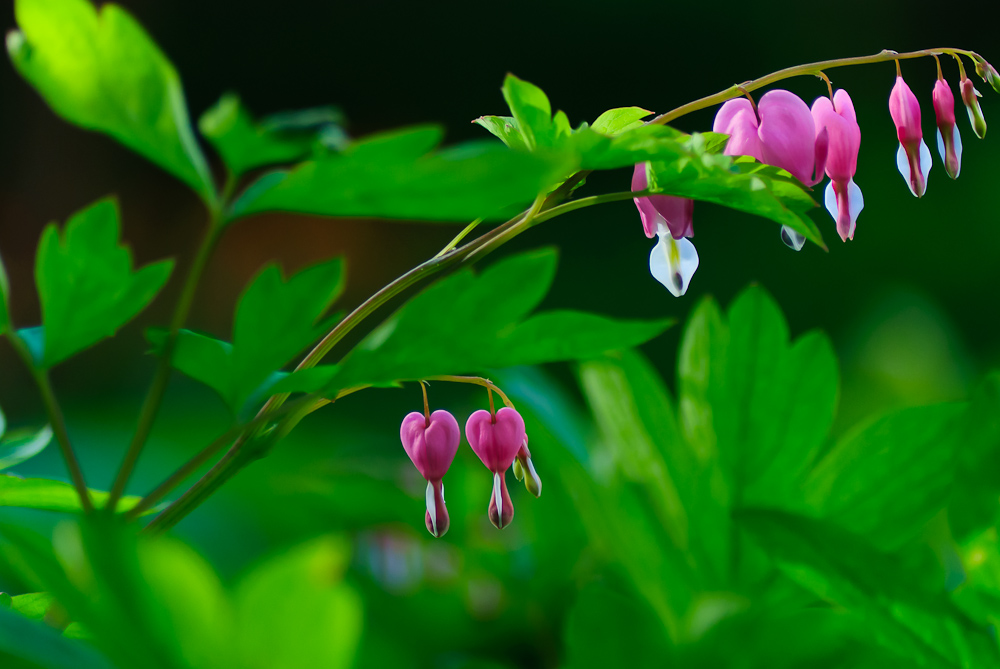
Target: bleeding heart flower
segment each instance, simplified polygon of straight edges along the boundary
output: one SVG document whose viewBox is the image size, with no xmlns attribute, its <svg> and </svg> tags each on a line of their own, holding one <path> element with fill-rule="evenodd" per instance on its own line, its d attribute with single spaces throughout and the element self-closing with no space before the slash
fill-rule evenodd
<svg viewBox="0 0 1000 669">
<path fill-rule="evenodd" d="M 634 198 L 647 237 L 659 236 L 659 240 L 651 252 L 649 264 L 651 274 L 676 297 L 684 295 L 692 277 L 699 265 L 698 255 L 692 242 L 687 238 L 693 236 L 693 200 L 679 197 L 659 195 Z M 648 169 L 650 163 L 640 163 L 635 166 L 631 187 L 633 191 L 647 190 L 649 184 Z"/>
<path fill-rule="evenodd" d="M 932 162 L 930 152 L 922 136 L 920 107 L 916 97 L 901 76 L 897 76 L 895 84 L 890 95 L 889 104 L 890 114 L 895 125 L 900 146 L 897 152 L 897 166 L 912 193 L 917 197 L 922 197 L 926 190 L 926 184 Z"/>
<path fill-rule="evenodd" d="M 471 415 L 466 423 L 465 432 L 470 445 L 483 463 L 494 474 L 493 489 L 489 506 L 489 515 L 491 522 L 500 530 L 510 524 L 514 512 L 512 503 L 506 487 L 504 474 L 514 461 L 525 439 L 525 428 L 523 419 L 517 411 L 508 407 L 503 407 L 494 415 L 485 410 L 478 410 Z"/>
<path fill-rule="evenodd" d="M 412 412 L 405 417 L 400 428 L 400 435 L 403 446 L 409 457 L 420 473 L 428 482 L 426 490 L 426 506 L 425 523 L 430 533 L 437 538 L 443 536 L 449 528 L 449 516 L 445 505 L 442 479 L 450 466 L 457 452 L 460 441 L 460 428 L 454 416 L 446 410 L 436 410 L 428 417 L 418 412 Z"/>
<path fill-rule="evenodd" d="M 863 194 L 853 179 L 856 172 L 861 136 L 851 98 L 844 90 L 838 89 L 832 98 L 819 97 L 812 105 L 811 111 L 818 132 L 824 129 L 828 132 L 828 150 L 825 173 L 832 179 L 825 191 L 825 206 L 836 222 L 839 235 L 845 241 L 854 237 L 857 218 L 864 206 Z"/>
<path fill-rule="evenodd" d="M 949 85 L 942 77 L 936 81 L 932 94 L 937 126 L 937 141 L 938 149 L 946 171 L 951 178 L 956 179 L 959 175 L 961 166 L 962 148 L 961 136 L 956 124 L 955 113 L 955 99 Z"/>
</svg>

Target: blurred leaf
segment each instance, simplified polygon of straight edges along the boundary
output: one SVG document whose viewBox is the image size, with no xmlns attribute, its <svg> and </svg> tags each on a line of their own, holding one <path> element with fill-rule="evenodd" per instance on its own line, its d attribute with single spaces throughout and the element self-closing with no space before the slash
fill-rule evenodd
<svg viewBox="0 0 1000 669">
<path fill-rule="evenodd" d="M 432 152 L 442 134 L 438 128 L 424 126 L 375 135 L 350 145 L 341 153 L 318 157 L 286 172 L 271 172 L 252 184 L 232 206 L 229 220 L 266 211 L 284 211 L 325 216 L 377 217 L 445 221 L 465 221 L 494 215 L 500 210 L 527 203 L 553 186 L 561 176 L 573 168 L 566 155 L 536 155 L 508 149 L 489 142 L 467 143 Z"/>
<path fill-rule="evenodd" d="M 50 593 L 40 592 L 15 596 L 12 599 L 10 608 L 15 611 L 28 618 L 36 620 L 42 620 L 54 600 Z"/>
<path fill-rule="evenodd" d="M 300 392 L 311 393 L 317 393 L 327 387 L 339 369 L 337 365 L 321 365 L 315 367 L 296 370 L 291 373 L 280 378 L 266 390 L 266 394 L 276 394 Z"/>
<path fill-rule="evenodd" d="M 49 669 L 111 669 L 112 665 L 108 662 L 88 644 L 77 640 L 64 638 L 58 631 L 39 621 L 30 620 L 19 614 L 0 607 L 0 660 L 4 660 L 5 668 L 9 658 L 31 663 L 23 666 L 42 667 Z"/>
<path fill-rule="evenodd" d="M 817 463 L 802 485 L 809 508 L 823 517 L 865 537 L 877 547 L 888 550 L 898 548 L 919 534 L 931 517 L 940 511 L 947 500 L 954 474 L 954 465 L 959 447 L 957 423 L 965 407 L 958 403 L 904 409 L 870 421 L 849 432 Z"/>
<path fill-rule="evenodd" d="M 7 424 L 6 422 L 6 418 L 3 412 L 2 407 L 0 407 L 0 439 L 4 436 L 6 429 Z"/>
<path fill-rule="evenodd" d="M 345 270 L 343 260 L 337 258 L 305 269 L 285 280 L 277 266 L 272 263 L 262 270 L 243 293 L 236 310 L 232 344 L 187 330 L 181 330 L 172 363 L 177 369 L 216 390 L 237 415 L 248 399 L 266 383 L 269 387 L 279 380 L 272 375 L 325 333 L 331 324 L 320 318 L 343 291 Z M 152 330 L 146 334 L 157 350 L 164 345 L 167 334 L 163 331 Z M 293 379 L 285 378 L 284 387 L 296 384 L 314 384 L 316 372 Z"/>
<path fill-rule="evenodd" d="M 360 597 L 341 579 L 349 557 L 349 548 L 343 540 L 323 538 L 290 550 L 260 565 L 243 579 L 236 592 L 237 613 L 239 622 L 238 650 L 241 666 L 271 669 L 297 669 L 311 666 L 335 669 L 352 667 L 362 628 L 362 609 Z"/>
<path fill-rule="evenodd" d="M 336 389 L 447 374 L 481 371 L 492 367 L 542 363 L 567 359 L 592 357 L 609 350 L 637 345 L 659 334 L 670 325 L 670 321 L 644 322 L 617 322 L 576 312 L 550 312 L 522 321 L 541 301 L 548 291 L 555 273 L 556 255 L 552 248 L 518 254 L 496 263 L 477 276 L 466 269 L 434 284 L 412 299 L 360 343 L 343 362 L 332 383 Z M 592 331 L 572 331 L 579 326 L 592 327 Z"/>
<path fill-rule="evenodd" d="M 997 501 L 1000 490 L 1000 372 L 993 372 L 974 391 L 961 428 L 956 476 L 956 480 L 949 505 L 949 522 L 954 535 L 960 540 L 983 528 L 992 527 L 996 522 L 1000 506 Z"/>
<path fill-rule="evenodd" d="M 607 135 L 616 135 L 643 125 L 641 119 L 653 113 L 640 107 L 632 107 L 614 108 L 603 113 L 589 126 L 595 131 Z"/>
<path fill-rule="evenodd" d="M 36 264 L 36 279 L 41 302 L 44 327 L 44 366 L 49 367 L 113 334 L 149 304 L 167 281 L 174 263 L 169 260 L 151 264 L 133 272 L 131 254 L 126 247 L 119 245 L 119 214 L 114 200 L 104 199 L 78 212 L 69 220 L 61 237 L 54 222 L 45 227 L 38 249 Z"/>
<path fill-rule="evenodd" d="M 20 430 L 7 435 L 0 440 L 0 471 L 14 466 L 39 454 L 50 442 L 53 435 L 51 427 L 47 425 L 37 431 L 27 430 Z M 0 436 L 3 436 L 3 417 L 0 413 Z"/>
<path fill-rule="evenodd" d="M 9 282 L 5 267 L 1 256 L 0 259 L 0 335 L 3 335 L 11 325 L 8 302 L 9 302 Z M 2 435 L 2 429 L 0 429 L 0 435 Z"/>
<path fill-rule="evenodd" d="M 284 113 L 276 122 L 255 122 L 246 108 L 242 105 L 238 96 L 228 92 L 210 109 L 203 114 L 199 121 L 199 129 L 219 153 L 233 176 L 237 177 L 255 168 L 291 162 L 307 157 L 317 145 L 317 135 L 328 125 L 335 124 L 328 114 L 321 116 L 316 114 L 316 110 L 309 110 L 310 114 L 296 118 Z"/>
<path fill-rule="evenodd" d="M 477 117 L 473 122 L 483 127 L 492 134 L 497 137 L 507 146 L 512 149 L 521 150 L 528 150 L 527 145 L 518 127 L 517 122 L 513 117 L 497 116 L 488 116 Z"/>
<path fill-rule="evenodd" d="M 943 667 L 969 667 L 996 666 L 1000 661 L 995 641 L 988 630 L 973 623 L 949 601 L 941 584 L 930 588 L 926 575 L 895 555 L 880 552 L 859 537 L 829 524 L 775 511 L 747 510 L 738 513 L 738 522 L 772 557 L 787 576 L 825 601 L 843 607 L 859 616 L 880 643 L 912 660 L 918 666 Z"/>
<path fill-rule="evenodd" d="M 25 79 L 34 86 L 58 115 L 79 126 L 108 134 L 176 176 L 194 189 L 209 203 L 215 200 L 213 181 L 189 124 L 184 95 L 178 75 L 169 61 L 131 15 L 117 5 L 107 3 L 98 11 L 88 0 L 15 0 L 15 15 L 20 29 L 7 34 L 7 47 L 14 66 Z"/>
<path fill-rule="evenodd" d="M 81 511 L 79 499 L 74 487 L 67 482 L 36 478 L 22 478 L 8 474 L 0 474 L 0 507 L 17 507 L 59 512 L 77 513 Z M 142 498 L 135 496 L 124 496 L 119 505 L 119 511 L 126 511 L 134 506 Z M 90 496 L 95 505 L 99 506 L 107 500 L 108 492 L 90 490 Z"/>
</svg>

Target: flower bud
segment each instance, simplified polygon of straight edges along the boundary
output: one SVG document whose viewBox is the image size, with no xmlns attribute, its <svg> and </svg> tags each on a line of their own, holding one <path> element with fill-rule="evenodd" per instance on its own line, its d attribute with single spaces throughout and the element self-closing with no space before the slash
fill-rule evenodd
<svg viewBox="0 0 1000 669">
<path fill-rule="evenodd" d="M 916 97 L 901 76 L 897 76 L 895 84 L 890 95 L 889 104 L 890 114 L 895 125 L 900 146 L 897 152 L 897 166 L 914 196 L 921 197 L 925 193 L 928 175 L 931 168 L 931 154 L 922 137 L 920 106 Z"/>
<path fill-rule="evenodd" d="M 542 482 L 533 465 L 530 452 L 528 449 L 528 439 L 526 435 L 524 441 L 517 455 L 513 466 L 515 474 L 519 481 L 523 478 L 526 490 L 537 498 L 541 496 Z M 516 475 L 520 470 L 521 476 Z"/>
<path fill-rule="evenodd" d="M 956 124 L 954 109 L 954 97 L 949 85 L 942 79 L 938 79 L 934 87 L 932 96 L 938 130 L 937 135 L 937 141 L 938 149 L 946 171 L 951 178 L 956 179 L 959 175 L 961 165 L 962 147 L 961 137 Z"/>
<path fill-rule="evenodd" d="M 989 83 L 996 92 L 1000 93 L 1000 74 L 989 62 L 977 55 L 974 59 L 976 72 L 985 82 Z"/>
<path fill-rule="evenodd" d="M 963 101 L 966 107 L 973 130 L 977 137 L 981 139 L 985 138 L 987 127 L 978 99 L 981 95 L 975 88 L 971 79 L 963 78 L 960 84 L 960 90 Z"/>
</svg>

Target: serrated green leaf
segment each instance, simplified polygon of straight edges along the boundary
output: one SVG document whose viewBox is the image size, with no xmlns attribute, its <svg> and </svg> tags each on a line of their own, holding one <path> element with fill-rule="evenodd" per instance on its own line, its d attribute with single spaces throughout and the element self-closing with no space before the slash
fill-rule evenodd
<svg viewBox="0 0 1000 669">
<path fill-rule="evenodd" d="M 669 321 L 639 322 L 614 322 L 594 316 L 569 312 L 542 314 L 523 321 L 545 296 L 555 274 L 556 254 L 551 248 L 519 254 L 496 263 L 477 276 L 467 269 L 434 284 L 411 300 L 361 342 L 344 361 L 332 384 L 332 390 L 447 374 L 482 371 L 495 367 L 558 361 L 578 357 L 592 357 L 610 349 L 633 346 L 657 335 L 669 326 Z M 594 332 L 570 332 L 574 324 L 594 327 Z"/>
<path fill-rule="evenodd" d="M 738 522 L 771 557 L 788 577 L 826 602 L 843 607 L 857 615 L 881 644 L 906 657 L 917 666 L 967 668 L 997 665 L 1000 661 L 996 644 L 988 629 L 971 621 L 948 600 L 942 584 L 921 563 L 877 550 L 861 538 L 834 525 L 779 512 L 753 509 L 741 511 L 736 516 Z"/>
<path fill-rule="evenodd" d="M 488 116 L 477 117 L 473 122 L 483 127 L 492 134 L 497 137 L 507 146 L 512 149 L 523 150 L 528 150 L 528 147 L 518 127 L 517 122 L 513 117 L 497 116 Z"/>
<path fill-rule="evenodd" d="M 241 659 L 240 666 L 288 669 L 310 666 L 348 669 L 352 664 L 362 629 L 362 600 L 341 578 L 349 556 L 349 547 L 345 541 L 331 538 L 322 538 L 295 548 L 263 563 L 248 574 L 238 586 L 235 598 L 238 623 L 237 654 Z M 308 634 L 307 630 L 336 630 L 335 634 Z"/>
<path fill-rule="evenodd" d="M 43 233 L 38 249 L 35 274 L 41 302 L 44 328 L 43 365 L 49 367 L 112 335 L 148 305 L 167 281 L 173 266 L 170 260 L 153 263 L 133 272 L 131 254 L 126 247 L 119 245 L 119 216 L 115 201 L 105 199 L 81 210 L 69 220 L 61 237 L 55 224 L 48 225 Z"/>
<path fill-rule="evenodd" d="M 190 126 L 180 80 L 173 66 L 142 28 L 128 12 L 114 4 L 103 5 L 99 11 L 87 0 L 16 0 L 15 13 L 19 29 L 8 34 L 7 45 L 14 66 L 23 77 L 34 86 L 58 115 L 79 126 L 108 134 L 185 182 L 210 203 L 216 199 L 213 181 Z"/>
<path fill-rule="evenodd" d="M 251 397 L 266 391 L 276 383 L 291 387 L 316 384 L 315 376 L 327 371 L 283 378 L 275 373 L 327 331 L 332 323 L 321 318 L 343 291 L 345 272 L 343 260 L 337 258 L 305 269 L 285 280 L 277 265 L 268 265 L 254 279 L 240 298 L 234 321 L 232 344 L 187 330 L 180 331 L 172 363 L 177 369 L 216 390 L 237 415 Z M 161 350 L 166 340 L 166 332 L 152 331 L 146 334 L 156 350 Z"/>
<path fill-rule="evenodd" d="M 919 534 L 928 522 L 945 505 L 954 476 L 956 456 L 961 445 L 958 423 L 965 410 L 965 404 L 948 404 L 903 409 L 861 425 L 847 434 L 818 462 L 801 485 L 809 508 L 821 516 L 867 538 L 879 548 L 897 549 Z"/>
<path fill-rule="evenodd" d="M 28 508 L 46 511 L 76 513 L 81 511 L 80 501 L 75 489 L 71 484 L 63 481 L 35 478 L 22 478 L 8 474 L 0 474 L 0 507 Z M 119 512 L 127 511 L 137 504 L 141 498 L 136 496 L 125 496 L 120 502 L 118 508 Z M 95 505 L 102 505 L 108 498 L 108 492 L 90 490 L 90 496 Z"/>
<path fill-rule="evenodd" d="M 573 169 L 572 157 L 560 154 L 532 154 L 508 149 L 490 142 L 472 142 L 434 151 L 433 147 L 441 137 L 441 129 L 426 126 L 371 136 L 349 146 L 341 153 L 322 156 L 306 162 L 290 171 L 269 173 L 250 186 L 231 208 L 229 220 L 266 211 L 284 211 L 334 217 L 376 217 L 455 222 L 490 217 L 511 207 L 527 204 L 539 194 L 548 190 L 566 173 Z"/>
<path fill-rule="evenodd" d="M 0 440 L 0 471 L 10 468 L 39 454 L 51 441 L 53 434 L 50 426 L 46 426 L 38 430 L 19 430 L 8 434 Z M 3 435 L 3 418 L 0 414 L 0 435 Z"/>
<path fill-rule="evenodd" d="M 54 600 L 53 596 L 49 593 L 43 592 L 36 592 L 12 597 L 10 608 L 15 611 L 28 618 L 36 620 L 42 620 Z"/>
<path fill-rule="evenodd" d="M 199 118 L 199 129 L 219 153 L 230 172 L 237 177 L 253 169 L 264 166 L 294 162 L 310 155 L 318 144 L 318 135 L 329 125 L 334 125 L 332 119 L 327 123 L 322 123 L 323 116 L 313 113 L 308 117 L 296 119 L 285 113 L 277 122 L 264 120 L 256 123 L 235 93 L 227 93 Z"/>
<path fill-rule="evenodd" d="M 632 107 L 614 108 L 602 113 L 590 126 L 594 131 L 610 136 L 617 135 L 629 130 L 643 126 L 641 119 L 653 113 L 640 107 Z"/>
<path fill-rule="evenodd" d="M 9 313 L 9 282 L 3 260 L 0 256 L 0 335 L 3 335 L 11 325 L 11 321 Z M 0 430 L 0 435 L 2 435 L 2 430 Z"/>
</svg>

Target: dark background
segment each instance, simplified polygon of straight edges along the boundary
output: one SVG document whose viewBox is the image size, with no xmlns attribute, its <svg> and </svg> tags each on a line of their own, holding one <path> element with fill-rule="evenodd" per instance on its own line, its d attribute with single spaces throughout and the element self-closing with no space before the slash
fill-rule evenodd
<svg viewBox="0 0 1000 669">
<path fill-rule="evenodd" d="M 575 126 L 612 107 L 638 105 L 658 112 L 786 66 L 822 59 L 941 46 L 966 47 L 1000 62 L 995 29 L 972 3 L 854 2 L 825 3 L 669 2 L 563 2 L 443 3 L 187 0 L 124 0 L 181 73 L 193 120 L 227 90 L 236 90 L 257 114 L 333 103 L 345 110 L 354 136 L 418 122 L 442 123 L 450 143 L 486 135 L 469 121 L 479 115 L 507 113 L 498 87 L 508 70 L 541 86 Z M 981 142 L 973 136 L 961 107 L 957 111 L 966 150 L 960 180 L 947 179 L 937 157 L 930 93 L 935 71 L 932 59 L 903 62 L 906 79 L 923 103 L 924 131 L 936 161 L 924 199 L 913 199 L 895 168 L 896 136 L 886 106 L 895 71 L 891 63 L 829 71 L 834 83 L 852 94 L 864 137 L 856 180 L 866 195 L 855 241 L 842 245 L 825 210 L 814 213 L 831 251 L 808 247 L 797 255 L 781 245 L 775 224 L 718 207 L 698 205 L 694 230 L 702 264 L 686 297 L 675 300 L 647 274 L 649 247 L 631 202 L 606 205 L 557 219 L 517 239 L 507 250 L 553 244 L 563 249 L 560 272 L 547 304 L 630 317 L 686 316 L 701 295 L 714 294 L 723 304 L 750 282 L 758 281 L 773 293 L 788 315 L 794 335 L 816 327 L 829 331 L 842 358 L 844 385 L 841 425 L 882 405 L 960 397 L 985 370 L 999 363 L 997 289 L 1000 284 L 1000 228 L 996 208 L 1000 129 Z M 105 137 L 62 123 L 6 62 L 0 71 L 0 248 L 12 279 L 17 325 L 35 325 L 40 317 L 31 281 L 34 251 L 41 228 L 112 192 L 121 199 L 126 237 L 140 263 L 172 255 L 181 263 L 167 291 L 112 344 L 104 343 L 55 370 L 75 433 L 97 430 L 95 453 L 84 458 L 95 481 L 109 480 L 154 365 L 142 344 L 141 327 L 166 322 L 186 264 L 205 222 L 205 213 L 186 187 Z M 234 300 L 250 276 L 268 259 L 278 258 L 290 269 L 341 253 L 349 260 L 349 288 L 340 305 L 353 307 L 379 287 L 439 249 L 459 228 L 451 226 L 269 215 L 242 222 L 227 233 L 211 264 L 188 324 L 225 338 L 229 330 Z M 40 419 L 39 403 L 26 374 L 5 343 L 0 346 L 0 402 L 14 425 Z M 161 438 L 197 406 L 210 427 L 224 423 L 222 405 L 204 390 L 177 378 L 158 432 Z M 392 442 L 397 411 L 413 403 L 385 391 L 378 404 L 358 402 L 356 416 L 371 415 Z M 679 328 L 644 348 L 671 379 Z M 587 193 L 625 189 L 631 175 L 625 170 L 591 178 Z M 976 78 L 988 123 L 1000 123 L 1000 98 Z M 825 90 L 819 79 L 799 78 L 786 84 L 809 102 Z M 683 130 L 710 129 L 714 111 L 707 110 L 676 121 Z M 161 465 L 142 464 L 134 492 L 177 459 L 166 454 Z M 955 63 L 946 60 L 944 70 L 957 91 Z M 2 19 L 13 27 L 12 3 L 6 3 Z"/>
</svg>

